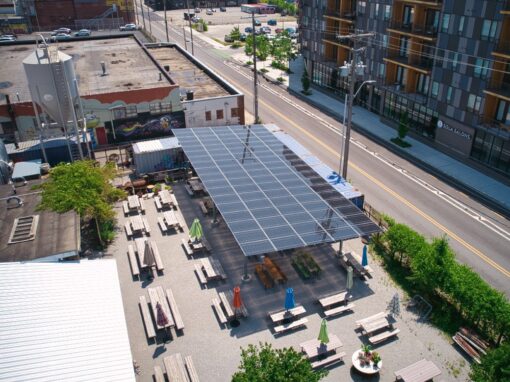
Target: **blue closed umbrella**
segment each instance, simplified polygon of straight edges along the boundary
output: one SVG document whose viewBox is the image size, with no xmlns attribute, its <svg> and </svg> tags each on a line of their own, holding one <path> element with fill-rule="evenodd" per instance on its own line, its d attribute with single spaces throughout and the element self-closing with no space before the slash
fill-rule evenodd
<svg viewBox="0 0 510 382">
<path fill-rule="evenodd" d="M 295 302 L 293 288 L 287 288 L 286 292 L 285 305 L 285 309 L 288 310 L 293 309 L 295 306 Z"/>
<path fill-rule="evenodd" d="M 366 266 L 368 265 L 368 258 L 367 251 L 367 247 L 365 244 L 363 248 L 362 260 L 361 265 L 365 267 Z"/>
</svg>

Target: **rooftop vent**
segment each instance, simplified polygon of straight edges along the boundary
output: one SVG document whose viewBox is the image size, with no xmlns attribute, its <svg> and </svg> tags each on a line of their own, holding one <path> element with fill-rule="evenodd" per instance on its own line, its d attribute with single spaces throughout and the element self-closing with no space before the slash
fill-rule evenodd
<svg viewBox="0 0 510 382">
<path fill-rule="evenodd" d="M 21 217 L 15 219 L 14 223 L 9 240 L 9 244 L 11 244 L 33 240 L 35 239 L 39 217 L 37 214 L 32 216 Z"/>
</svg>

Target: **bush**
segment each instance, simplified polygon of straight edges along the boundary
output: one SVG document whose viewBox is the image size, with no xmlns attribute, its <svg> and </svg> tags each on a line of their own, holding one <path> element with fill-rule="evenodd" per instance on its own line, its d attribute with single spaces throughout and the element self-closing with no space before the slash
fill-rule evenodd
<svg viewBox="0 0 510 382">
<path fill-rule="evenodd" d="M 280 76 L 279 78 L 278 76 L 276 80 L 280 83 L 281 83 L 285 82 L 285 78 L 284 78 Z"/>
<path fill-rule="evenodd" d="M 231 46 L 233 49 L 237 49 L 243 46 L 243 44 L 241 42 L 237 41 L 236 41 L 232 43 Z"/>
<path fill-rule="evenodd" d="M 265 68 L 261 68 L 260 71 L 262 73 L 267 73 L 269 70 Z"/>
<path fill-rule="evenodd" d="M 248 60 L 246 63 L 246 65 L 250 66 L 254 64 L 253 63 L 251 60 Z"/>
<path fill-rule="evenodd" d="M 481 364 L 473 363 L 470 376 L 473 382 L 510 382 L 510 344 L 506 343 L 496 349 L 489 351 L 481 360 Z"/>
<path fill-rule="evenodd" d="M 272 61 L 271 63 L 271 67 L 282 70 L 283 71 L 287 71 L 288 69 L 288 67 L 283 64 L 276 61 Z"/>
</svg>

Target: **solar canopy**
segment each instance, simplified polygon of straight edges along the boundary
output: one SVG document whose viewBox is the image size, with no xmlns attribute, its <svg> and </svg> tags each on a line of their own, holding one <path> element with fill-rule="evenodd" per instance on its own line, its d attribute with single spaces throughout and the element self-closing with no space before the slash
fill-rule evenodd
<svg viewBox="0 0 510 382">
<path fill-rule="evenodd" d="M 379 227 L 314 171 L 292 151 L 262 125 L 238 126 L 191 128 L 173 130 L 187 156 L 242 250 L 245 256 L 254 255 L 350 239 L 379 232 Z"/>
</svg>

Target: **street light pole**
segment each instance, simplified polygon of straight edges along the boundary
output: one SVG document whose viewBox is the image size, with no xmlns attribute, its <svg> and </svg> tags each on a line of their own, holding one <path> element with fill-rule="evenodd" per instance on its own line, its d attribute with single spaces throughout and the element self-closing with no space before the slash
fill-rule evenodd
<svg viewBox="0 0 510 382">
<path fill-rule="evenodd" d="M 194 56 L 194 49 L 193 38 L 193 34 L 192 21 L 190 15 L 189 0 L 186 0 L 186 4 L 188 12 L 188 17 L 190 32 L 190 39 L 192 56 Z"/>
<path fill-rule="evenodd" d="M 253 47 L 252 45 L 253 53 L 254 75 L 254 110 L 255 124 L 259 123 L 260 122 L 259 118 L 258 109 L 258 87 L 257 68 L 256 45 L 255 22 L 255 13 L 256 12 L 252 11 L 252 33 Z"/>
<path fill-rule="evenodd" d="M 347 178 L 348 161 L 349 153 L 349 148 L 351 127 L 352 115 L 353 100 L 355 80 L 355 71 L 357 63 L 356 61 L 357 55 L 357 50 L 351 49 L 353 54 L 349 74 L 349 92 L 347 100 L 347 122 L 345 134 L 344 149 L 343 148 L 344 155 L 342 171 L 342 177 L 345 181 Z"/>
<path fill-rule="evenodd" d="M 164 8 L 164 19 L 165 23 L 166 39 L 167 43 L 169 43 L 169 33 L 168 29 L 167 14 L 167 10 L 166 1 L 168 0 L 163 0 Z"/>
</svg>

